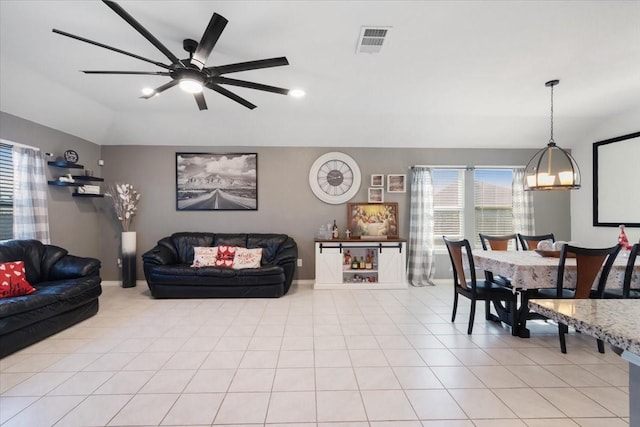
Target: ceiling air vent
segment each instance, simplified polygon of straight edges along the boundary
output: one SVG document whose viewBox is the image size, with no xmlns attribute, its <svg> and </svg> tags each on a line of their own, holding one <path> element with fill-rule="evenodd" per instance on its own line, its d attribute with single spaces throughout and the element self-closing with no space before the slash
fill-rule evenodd
<svg viewBox="0 0 640 427">
<path fill-rule="evenodd" d="M 379 53 L 392 27 L 362 27 L 358 42 L 357 53 Z"/>
</svg>

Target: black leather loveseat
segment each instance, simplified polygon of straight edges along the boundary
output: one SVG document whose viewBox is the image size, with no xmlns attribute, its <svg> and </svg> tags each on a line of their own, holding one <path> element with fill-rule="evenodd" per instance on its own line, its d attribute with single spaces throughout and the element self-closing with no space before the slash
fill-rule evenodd
<svg viewBox="0 0 640 427">
<path fill-rule="evenodd" d="M 142 256 L 145 276 L 152 296 L 156 298 L 190 298 L 213 297 L 226 298 L 245 297 L 249 298 L 264 297 L 280 297 L 287 293 L 291 285 L 295 271 L 298 251 L 295 241 L 286 234 L 234 233 L 213 233 L 181 232 L 161 239 L 156 246 Z M 219 247 L 229 246 L 253 249 L 262 247 L 262 256 L 259 268 L 236 269 L 225 267 L 208 266 L 196 268 L 191 266 L 194 259 L 194 247 Z"/>
<path fill-rule="evenodd" d="M 10 354 L 96 314 L 98 310 L 98 298 L 102 291 L 99 273 L 101 261 L 91 258 L 85 258 L 69 255 L 66 250 L 56 246 L 43 244 L 36 240 L 15 240 L 0 243 L 0 263 L 23 260 L 27 281 L 37 290 L 29 295 L 0 298 L 0 358 Z"/>
</svg>

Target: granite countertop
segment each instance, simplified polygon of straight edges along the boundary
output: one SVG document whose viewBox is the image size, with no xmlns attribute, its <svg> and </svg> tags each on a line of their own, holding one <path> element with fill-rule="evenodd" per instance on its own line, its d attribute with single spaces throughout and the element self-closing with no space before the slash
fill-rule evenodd
<svg viewBox="0 0 640 427">
<path fill-rule="evenodd" d="M 634 354 L 640 357 L 640 300 L 628 299 L 590 299 L 568 300 L 546 299 L 535 299 L 529 301 L 529 308 L 554 320 L 559 321 L 584 333 L 603 340 L 616 347 Z"/>
</svg>

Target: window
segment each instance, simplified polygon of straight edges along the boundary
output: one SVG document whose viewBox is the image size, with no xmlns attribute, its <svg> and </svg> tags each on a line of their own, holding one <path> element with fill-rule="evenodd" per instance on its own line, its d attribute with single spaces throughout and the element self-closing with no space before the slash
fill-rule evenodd
<svg viewBox="0 0 640 427">
<path fill-rule="evenodd" d="M 432 173 L 434 197 L 433 203 L 434 209 L 434 244 L 436 249 L 444 249 L 443 234 L 452 238 L 468 238 L 474 247 L 481 247 L 478 234 L 503 235 L 514 234 L 512 192 L 513 170 L 497 168 L 453 169 L 444 169 L 433 168 Z M 465 197 L 465 188 L 472 193 Z M 465 202 L 469 207 L 465 211 Z"/>
<path fill-rule="evenodd" d="M 432 177 L 434 197 L 433 203 L 434 213 L 434 244 L 436 248 L 444 248 L 443 235 L 453 238 L 462 238 L 464 235 L 464 170 L 460 169 L 432 169 Z"/>
<path fill-rule="evenodd" d="M 513 171 L 510 169 L 475 169 L 474 174 L 475 230 L 474 235 L 476 248 L 481 246 L 478 233 L 493 235 L 505 235 L 514 233 L 512 199 L 512 193 Z"/>
<path fill-rule="evenodd" d="M 0 142 L 0 240 L 8 240 L 13 238 L 13 169 L 12 146 Z"/>
</svg>

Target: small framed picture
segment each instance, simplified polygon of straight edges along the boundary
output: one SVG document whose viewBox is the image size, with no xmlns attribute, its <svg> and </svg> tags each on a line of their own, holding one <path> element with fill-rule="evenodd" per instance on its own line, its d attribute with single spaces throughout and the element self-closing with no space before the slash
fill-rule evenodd
<svg viewBox="0 0 640 427">
<path fill-rule="evenodd" d="M 371 187 L 384 187 L 384 174 L 372 174 L 371 177 Z"/>
<path fill-rule="evenodd" d="M 384 187 L 369 187 L 368 190 L 368 203 L 383 203 L 384 201 Z"/>
<path fill-rule="evenodd" d="M 406 193 L 406 174 L 387 174 L 387 192 L 392 193 Z"/>
</svg>

